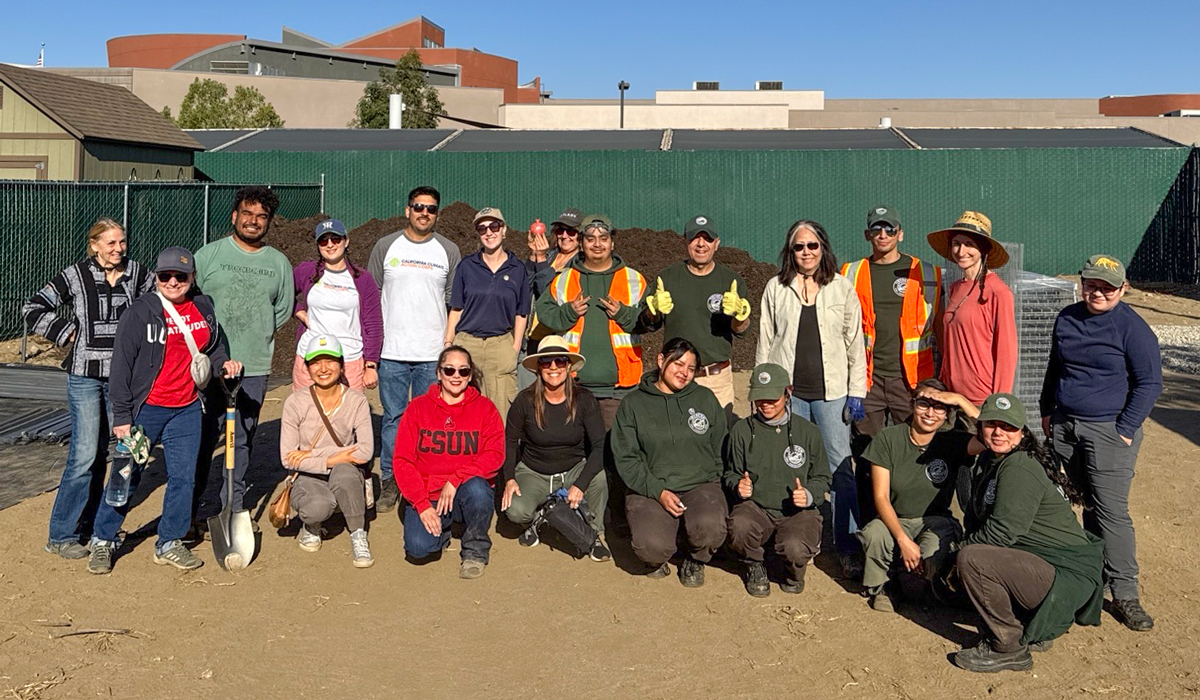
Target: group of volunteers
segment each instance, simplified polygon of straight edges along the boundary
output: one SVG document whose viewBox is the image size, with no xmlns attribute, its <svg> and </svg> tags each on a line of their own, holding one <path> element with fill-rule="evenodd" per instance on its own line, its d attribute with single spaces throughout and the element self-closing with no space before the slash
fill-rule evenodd
<svg viewBox="0 0 1200 700">
<path fill-rule="evenodd" d="M 725 547 L 736 559 L 748 594 L 802 593 L 807 569 L 821 549 L 826 501 L 838 561 L 846 578 L 861 582 L 870 609 L 890 612 L 913 596 L 975 608 L 982 620 L 980 642 L 954 654 L 954 664 L 971 671 L 1023 670 L 1073 624 L 1098 624 L 1106 588 L 1114 617 L 1135 631 L 1154 624 L 1140 603 L 1135 543 L 1128 498 L 1144 422 L 1163 386 L 1155 334 L 1122 299 L 1128 288 L 1124 266 L 1112 255 L 1092 255 L 1081 269 L 1082 301 L 1064 308 L 1055 322 L 1052 352 L 1039 405 L 1044 443 L 1033 433 L 1028 409 L 1012 392 L 1018 353 L 1013 293 L 996 273 L 1009 259 L 985 214 L 969 211 L 927 238 L 931 248 L 959 269 L 948 287 L 940 267 L 900 251 L 905 232 L 893 206 L 870 207 L 864 232 L 870 255 L 839 266 L 825 228 L 804 218 L 787 227 L 778 264 L 756 307 L 745 280 L 714 258 L 722 241 L 711 218 L 696 215 L 683 226 L 687 257 L 649 280 L 616 254 L 616 231 L 607 217 L 570 208 L 528 239 L 531 256 L 525 262 L 506 250 L 507 221 L 499 208 L 485 207 L 473 217 L 480 248 L 467 256 L 436 230 L 441 194 L 425 185 L 408 193 L 404 228 L 377 241 L 364 267 L 350 259 L 347 227 L 332 218 L 316 225 L 314 258 L 293 267 L 265 239 L 280 202 L 267 187 L 239 189 L 231 213 L 233 233 L 196 251 L 167 247 L 151 272 L 126 256 L 125 233 L 116 221 L 101 218 L 88 232 L 87 257 L 56 275 L 22 310 L 33 331 L 71 349 L 66 362 L 73 433 L 45 550 L 70 559 L 87 557 L 91 573 L 111 572 L 128 503 L 102 498 L 110 432 L 134 456 L 130 487 L 136 489 L 150 445 L 161 443 L 167 481 L 153 560 L 187 570 L 203 564 L 185 545 L 203 538 L 197 517 L 226 400 L 222 382 L 239 375 L 231 504 L 240 510 L 276 333 L 291 316 L 298 320 L 291 393 L 284 402 L 278 446 L 301 550 L 320 550 L 326 521 L 340 511 L 349 533 L 353 566 L 372 566 L 366 515 L 401 510 L 405 554 L 417 564 L 438 559 L 461 524 L 460 578 L 479 578 L 490 561 L 492 519 L 498 510 L 519 529 L 518 544 L 530 548 L 552 533 L 595 562 L 611 560 L 604 522 L 627 539 L 647 578 L 666 578 L 674 560 L 683 586 L 703 586 L 706 564 Z M 751 329 L 757 311 L 757 352 L 748 383 L 751 416 L 734 413 L 733 345 Z M 379 493 L 371 487 L 375 437 L 365 390 L 377 387 L 382 405 Z M 641 334 L 662 328 L 664 343 L 656 357 L 643 358 Z"/>
</svg>

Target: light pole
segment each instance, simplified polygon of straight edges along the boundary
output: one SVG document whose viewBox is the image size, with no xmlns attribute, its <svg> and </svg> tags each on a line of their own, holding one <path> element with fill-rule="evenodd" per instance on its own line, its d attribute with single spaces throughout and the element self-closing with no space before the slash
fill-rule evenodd
<svg viewBox="0 0 1200 700">
<path fill-rule="evenodd" d="M 625 91 L 629 89 L 629 83 L 625 81 L 620 81 L 618 84 L 618 88 L 620 92 L 620 128 L 624 129 L 624 97 Z"/>
</svg>

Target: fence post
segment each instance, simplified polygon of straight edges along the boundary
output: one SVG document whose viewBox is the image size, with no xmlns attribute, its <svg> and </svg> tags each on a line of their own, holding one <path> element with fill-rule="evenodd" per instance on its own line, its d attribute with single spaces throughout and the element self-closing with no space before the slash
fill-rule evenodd
<svg viewBox="0 0 1200 700">
<path fill-rule="evenodd" d="M 325 213 L 325 174 L 321 172 L 320 177 L 319 204 L 319 213 Z"/>
<path fill-rule="evenodd" d="M 208 184 L 204 184 L 203 213 L 202 244 L 207 245 L 208 240 L 209 208 L 210 204 L 209 201 L 210 189 Z"/>
<path fill-rule="evenodd" d="M 128 235 L 129 200 L 130 187 L 128 183 L 125 183 L 123 190 L 123 216 L 122 225 L 126 232 L 127 237 Z"/>
</svg>

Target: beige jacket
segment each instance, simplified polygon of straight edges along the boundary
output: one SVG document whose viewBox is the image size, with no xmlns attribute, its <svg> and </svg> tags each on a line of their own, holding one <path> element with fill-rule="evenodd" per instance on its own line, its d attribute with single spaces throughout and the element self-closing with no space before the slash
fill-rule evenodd
<svg viewBox="0 0 1200 700">
<path fill-rule="evenodd" d="M 342 451 L 328 434 L 308 390 L 293 392 L 285 399 L 280 424 L 280 461 L 287 467 L 287 455 L 294 450 L 308 451 L 311 447 L 311 455 L 291 470 L 319 474 L 328 474 L 330 469 L 326 462 L 327 458 Z M 364 395 L 351 389 L 345 389 L 342 403 L 329 417 L 330 422 L 345 447 L 355 446 L 354 461 L 359 464 L 366 464 L 371 460 L 374 452 L 373 430 L 369 405 Z"/>
<path fill-rule="evenodd" d="M 821 288 L 816 297 L 816 308 L 824 367 L 825 399 L 831 401 L 847 396 L 865 398 L 867 391 L 866 361 L 861 316 L 861 306 L 852 284 L 846 277 L 837 274 L 829 284 Z M 759 335 L 755 363 L 771 362 L 781 366 L 791 375 L 794 365 L 801 306 L 798 277 L 789 287 L 784 287 L 776 276 L 767 283 L 762 297 Z"/>
</svg>

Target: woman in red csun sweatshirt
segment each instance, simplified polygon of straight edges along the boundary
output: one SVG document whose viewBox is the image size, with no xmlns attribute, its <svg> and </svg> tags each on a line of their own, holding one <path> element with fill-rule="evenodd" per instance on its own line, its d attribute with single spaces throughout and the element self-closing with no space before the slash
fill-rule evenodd
<svg viewBox="0 0 1200 700">
<path fill-rule="evenodd" d="M 489 534 L 494 507 L 493 481 L 505 458 L 504 427 L 495 405 L 480 394 L 480 374 L 467 350 L 453 344 L 442 351 L 436 363 L 438 381 L 424 395 L 414 398 L 403 414 L 397 433 L 393 466 L 397 485 L 404 498 L 404 544 L 407 557 L 419 563 L 439 556 L 450 540 L 450 527 L 453 522 L 463 523 L 460 578 L 473 579 L 483 575 L 492 543 Z"/>
</svg>

